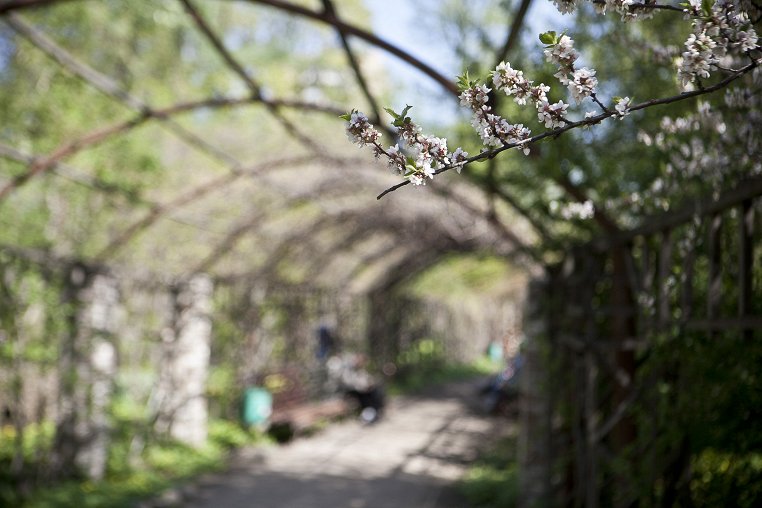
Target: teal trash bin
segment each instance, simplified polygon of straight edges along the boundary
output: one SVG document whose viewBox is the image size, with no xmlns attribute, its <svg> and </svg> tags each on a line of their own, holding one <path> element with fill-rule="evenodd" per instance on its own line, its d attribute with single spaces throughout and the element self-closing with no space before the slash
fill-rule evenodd
<svg viewBox="0 0 762 508">
<path fill-rule="evenodd" d="M 262 426 L 266 424 L 272 412 L 272 394 L 264 388 L 258 387 L 250 387 L 245 390 L 243 399 L 242 416 L 243 423 L 247 426 Z"/>
<path fill-rule="evenodd" d="M 503 358 L 503 348 L 501 344 L 496 342 L 491 342 L 488 347 L 488 356 L 490 360 L 494 363 L 500 363 Z"/>
</svg>

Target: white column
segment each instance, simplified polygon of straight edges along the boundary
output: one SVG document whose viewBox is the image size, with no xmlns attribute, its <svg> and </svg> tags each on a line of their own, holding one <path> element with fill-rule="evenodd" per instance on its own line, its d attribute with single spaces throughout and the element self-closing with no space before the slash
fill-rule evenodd
<svg viewBox="0 0 762 508">
<path fill-rule="evenodd" d="M 204 275 L 197 275 L 186 282 L 179 284 L 174 295 L 174 312 L 172 324 L 164 335 L 164 339 L 160 378 L 161 407 L 160 416 L 157 421 L 157 430 L 168 433 L 173 438 L 193 446 L 203 445 L 207 438 L 208 413 L 205 392 L 210 356 L 212 285 L 210 278 Z"/>
</svg>

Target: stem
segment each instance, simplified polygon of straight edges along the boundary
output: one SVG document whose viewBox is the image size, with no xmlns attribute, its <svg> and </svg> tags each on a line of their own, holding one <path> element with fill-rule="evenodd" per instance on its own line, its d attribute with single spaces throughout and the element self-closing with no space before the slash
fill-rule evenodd
<svg viewBox="0 0 762 508">
<path fill-rule="evenodd" d="M 596 104 L 606 113 L 611 113 L 611 111 L 598 99 L 596 94 L 592 92 L 591 97 Z"/>
</svg>

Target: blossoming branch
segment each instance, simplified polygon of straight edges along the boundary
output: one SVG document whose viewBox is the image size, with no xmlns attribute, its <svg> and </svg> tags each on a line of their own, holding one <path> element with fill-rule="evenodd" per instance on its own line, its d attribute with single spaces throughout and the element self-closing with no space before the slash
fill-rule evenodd
<svg viewBox="0 0 762 508">
<path fill-rule="evenodd" d="M 611 106 L 607 106 L 597 96 L 598 78 L 594 69 L 576 66 L 579 55 L 570 36 L 550 31 L 540 35 L 546 60 L 558 67 L 554 77 L 564 86 L 575 103 L 580 105 L 588 100 L 594 103 L 600 111 L 587 111 L 582 120 L 573 121 L 568 118 L 569 105 L 562 100 L 549 101 L 550 86 L 527 79 L 522 70 L 516 69 L 508 62 L 501 62 L 491 73 L 491 88 L 485 83 L 470 78 L 467 73 L 458 78 L 460 104 L 472 111 L 471 124 L 481 140 L 484 147 L 478 155 L 471 156 L 460 148 L 449 153 L 446 139 L 424 134 L 408 115 L 411 106 L 407 106 L 399 113 L 387 108 L 401 143 L 385 148 L 380 144 L 381 135 L 364 114 L 355 110 L 341 117 L 347 121 L 348 138 L 360 146 L 369 146 L 376 157 L 385 157 L 393 170 L 403 176 L 405 180 L 381 193 L 380 197 L 406 184 L 422 185 L 439 173 L 455 168 L 459 172 L 468 163 L 493 157 L 503 151 L 518 147 L 525 155 L 530 153 L 531 144 L 547 137 L 559 135 L 571 129 L 596 124 L 610 117 L 623 118 L 631 112 L 653 106 L 674 102 L 721 89 L 760 64 L 758 38 L 743 2 L 728 0 L 691 0 L 682 8 L 624 0 L 592 0 L 597 12 L 604 14 L 609 10 L 619 13 L 625 22 L 650 18 L 657 9 L 680 11 L 691 24 L 691 33 L 685 43 L 685 50 L 676 62 L 677 76 L 684 89 L 683 93 L 670 97 L 652 99 L 636 104 L 628 97 L 613 97 Z M 529 104 L 535 108 L 538 121 L 547 130 L 533 136 L 529 127 L 519 123 L 512 123 L 495 112 L 490 105 L 489 96 L 493 91 L 506 93 L 521 107 Z M 552 0 L 563 14 L 571 12 L 581 4 L 581 0 Z M 703 81 L 719 70 L 725 72 L 725 78 L 711 86 L 705 86 Z"/>
</svg>

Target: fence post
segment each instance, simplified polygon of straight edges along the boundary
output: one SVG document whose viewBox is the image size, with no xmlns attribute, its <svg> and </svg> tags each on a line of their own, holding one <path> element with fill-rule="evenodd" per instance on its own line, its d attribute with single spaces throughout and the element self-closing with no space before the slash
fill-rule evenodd
<svg viewBox="0 0 762 508">
<path fill-rule="evenodd" d="M 548 322 L 548 292 L 550 284 L 547 279 L 534 279 L 529 282 L 526 303 L 524 330 L 526 337 L 524 348 L 524 364 L 520 381 L 520 418 L 518 448 L 519 476 L 519 508 L 539 506 L 549 506 L 551 494 L 551 445 L 550 440 L 551 400 L 550 387 L 548 382 L 550 369 L 544 350 L 547 346 Z"/>
</svg>

